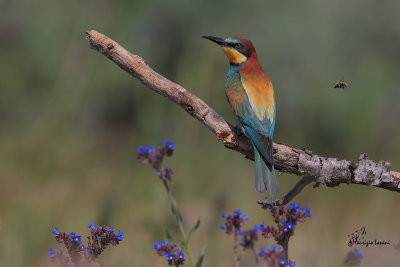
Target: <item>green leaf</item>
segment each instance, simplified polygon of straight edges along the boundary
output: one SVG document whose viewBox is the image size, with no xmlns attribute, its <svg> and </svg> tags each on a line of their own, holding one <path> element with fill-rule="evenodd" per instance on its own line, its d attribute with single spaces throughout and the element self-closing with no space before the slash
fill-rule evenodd
<svg viewBox="0 0 400 267">
<path fill-rule="evenodd" d="M 172 198 L 172 211 L 175 215 L 176 219 L 176 222 L 181 224 L 182 222 L 182 216 L 180 212 L 176 202 L 174 198 Z"/>
<path fill-rule="evenodd" d="M 166 234 L 167 240 L 171 243 L 175 243 L 176 245 L 176 242 L 168 230 L 167 228 L 166 230 Z"/>
<path fill-rule="evenodd" d="M 201 267 L 204 257 L 206 251 L 208 246 L 208 242 L 201 250 L 196 264 L 196 267 Z"/>
<path fill-rule="evenodd" d="M 189 240 L 190 236 L 199 228 L 200 224 L 200 219 L 198 219 L 196 223 L 193 227 L 189 232 L 187 236 L 187 240 Z"/>
</svg>

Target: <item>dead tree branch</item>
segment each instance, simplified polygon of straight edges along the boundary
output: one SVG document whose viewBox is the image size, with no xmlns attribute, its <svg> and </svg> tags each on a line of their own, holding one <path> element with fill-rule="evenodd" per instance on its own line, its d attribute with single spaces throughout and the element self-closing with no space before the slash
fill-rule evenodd
<svg viewBox="0 0 400 267">
<path fill-rule="evenodd" d="M 188 114 L 202 122 L 209 130 L 215 134 L 220 142 L 227 148 L 238 151 L 251 160 L 253 156 L 253 149 L 250 140 L 235 127 L 226 122 L 221 116 L 195 95 L 177 84 L 172 82 L 151 69 L 141 57 L 131 54 L 116 42 L 101 33 L 92 30 L 87 33 L 87 39 L 91 47 L 107 57 L 121 68 L 140 81 L 149 88 L 172 101 L 183 108 Z M 351 184 L 360 184 L 378 187 L 393 191 L 400 192 L 400 172 L 390 171 L 390 162 L 382 161 L 376 163 L 369 159 L 366 154 L 362 154 L 357 163 L 341 159 L 321 157 L 308 150 L 293 148 L 284 144 L 274 143 L 274 162 L 276 170 L 303 176 L 314 177 L 317 183 L 323 183 L 329 186 L 336 186 L 342 183 Z"/>
</svg>

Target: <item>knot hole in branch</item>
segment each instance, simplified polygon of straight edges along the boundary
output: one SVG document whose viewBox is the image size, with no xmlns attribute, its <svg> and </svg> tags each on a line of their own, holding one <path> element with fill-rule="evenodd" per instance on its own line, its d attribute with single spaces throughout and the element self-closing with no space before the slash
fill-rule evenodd
<svg viewBox="0 0 400 267">
<path fill-rule="evenodd" d="M 187 104 L 184 105 L 184 106 L 187 112 L 191 112 L 189 113 L 193 112 L 193 107 L 191 105 Z"/>
<path fill-rule="evenodd" d="M 114 48 L 114 45 L 112 43 L 108 43 L 110 44 L 107 44 L 107 49 L 110 50 Z"/>
</svg>

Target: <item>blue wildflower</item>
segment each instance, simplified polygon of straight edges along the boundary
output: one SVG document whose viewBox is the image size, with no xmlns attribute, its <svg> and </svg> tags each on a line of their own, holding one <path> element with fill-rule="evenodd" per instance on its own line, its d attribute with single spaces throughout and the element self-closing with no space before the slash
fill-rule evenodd
<svg viewBox="0 0 400 267">
<path fill-rule="evenodd" d="M 253 231 L 256 232 L 258 232 L 258 226 L 256 225 L 253 226 Z"/>
<path fill-rule="evenodd" d="M 294 226 L 293 223 L 289 222 L 289 223 L 285 220 L 284 220 L 281 222 L 283 226 L 283 231 L 286 232 L 290 230 L 291 228 L 292 230 Z"/>
<path fill-rule="evenodd" d="M 221 218 L 226 218 L 227 216 L 228 215 L 224 212 L 221 214 Z"/>
<path fill-rule="evenodd" d="M 74 236 L 73 239 L 75 242 L 81 242 L 81 236 Z"/>
<path fill-rule="evenodd" d="M 115 229 L 113 227 L 112 229 L 111 227 L 110 232 L 114 234 L 115 233 Z"/>
<path fill-rule="evenodd" d="M 304 211 L 307 215 L 308 217 L 312 217 L 311 210 L 306 207 L 304 210 Z"/>
<path fill-rule="evenodd" d="M 281 222 L 283 226 L 283 231 L 286 232 L 288 231 L 287 223 L 286 220 L 284 220 Z"/>
<path fill-rule="evenodd" d="M 178 256 L 179 259 L 184 259 L 184 253 L 179 253 Z"/>
<path fill-rule="evenodd" d="M 148 147 L 144 146 L 142 146 L 138 148 L 138 152 L 139 154 L 143 154 L 147 152 L 148 152 Z"/>
<path fill-rule="evenodd" d="M 156 251 L 157 250 L 160 248 L 160 245 L 158 241 L 156 242 L 155 243 L 153 247 Z"/>
<path fill-rule="evenodd" d="M 169 258 L 170 254 L 167 252 L 165 252 L 164 257 Z"/>
<path fill-rule="evenodd" d="M 283 257 L 282 259 L 280 259 L 279 263 L 280 265 L 284 265 L 286 261 L 285 260 Z"/>
<path fill-rule="evenodd" d="M 90 223 L 88 227 L 91 228 L 95 228 L 95 227 L 94 223 Z"/>
<path fill-rule="evenodd" d="M 175 144 L 168 140 L 165 140 L 164 143 L 169 149 L 173 150 L 175 148 Z"/>
<path fill-rule="evenodd" d="M 299 205 L 297 204 L 299 203 L 291 203 L 289 206 L 289 207 L 291 210 L 295 210 L 296 212 L 300 212 L 302 211 Z"/>
<path fill-rule="evenodd" d="M 48 252 L 50 258 L 54 258 L 55 257 L 55 253 L 53 249 L 54 248 L 50 248 L 47 252 Z"/>
<path fill-rule="evenodd" d="M 83 246 L 82 247 L 83 251 L 86 252 L 87 252 L 87 247 Z"/>
<path fill-rule="evenodd" d="M 244 214 L 243 218 L 245 221 L 249 220 L 249 216 L 246 214 Z"/>
<path fill-rule="evenodd" d="M 68 235 L 73 238 L 77 235 L 73 232 L 72 232 Z"/>
<path fill-rule="evenodd" d="M 239 210 L 233 212 L 234 217 L 237 217 L 241 215 L 242 213 L 242 212 L 239 208 Z"/>
<path fill-rule="evenodd" d="M 162 170 L 157 170 L 157 176 L 161 177 L 162 172 L 160 171 Z"/>
<path fill-rule="evenodd" d="M 356 248 L 354 248 L 353 251 L 356 257 L 360 259 L 364 258 L 363 257 L 362 253 Z"/>
<path fill-rule="evenodd" d="M 57 228 L 54 228 L 52 232 L 52 234 L 56 234 L 54 235 L 58 234 L 58 232 Z"/>
<path fill-rule="evenodd" d="M 225 225 L 221 225 L 220 228 L 222 230 L 226 230 L 226 226 Z"/>
<path fill-rule="evenodd" d="M 266 229 L 265 224 L 266 223 L 262 222 L 259 227 L 260 231 L 264 231 Z"/>
<path fill-rule="evenodd" d="M 155 152 L 156 150 L 155 146 L 152 146 L 147 148 L 147 152 L 151 153 L 149 152 Z"/>
<path fill-rule="evenodd" d="M 120 230 L 119 229 L 117 238 L 120 242 L 121 240 L 122 242 L 123 238 L 124 233 Z"/>
<path fill-rule="evenodd" d="M 239 230 L 238 233 L 239 236 L 243 235 L 245 233 L 241 230 Z"/>
<path fill-rule="evenodd" d="M 169 255 L 168 258 L 168 260 L 172 261 L 174 259 L 174 255 Z"/>
<path fill-rule="evenodd" d="M 160 244 L 160 245 L 164 245 L 168 243 L 168 242 L 165 238 Z"/>
<path fill-rule="evenodd" d="M 259 252 L 258 255 L 260 257 L 265 256 L 263 255 L 267 252 L 266 251 L 265 247 L 261 247 Z"/>
</svg>

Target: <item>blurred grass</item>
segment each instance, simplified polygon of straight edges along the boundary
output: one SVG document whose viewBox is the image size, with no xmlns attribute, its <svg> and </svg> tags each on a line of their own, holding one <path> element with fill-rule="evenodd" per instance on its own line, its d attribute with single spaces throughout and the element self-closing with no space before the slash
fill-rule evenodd
<svg viewBox="0 0 400 267">
<path fill-rule="evenodd" d="M 104 266 L 165 266 L 165 260 L 153 255 L 152 242 L 163 239 L 165 227 L 174 228 L 164 191 L 153 170 L 136 162 L 136 148 L 141 145 L 156 145 L 168 138 L 176 143 L 176 154 L 166 162 L 176 171 L 173 189 L 183 211 L 189 229 L 199 216 L 203 223 L 191 242 L 192 251 L 198 252 L 204 243 L 210 242 L 204 266 L 232 266 L 231 240 L 218 230 L 220 212 L 241 208 L 251 216 L 250 225 L 263 221 L 270 222 L 270 216 L 258 208 L 254 201 L 264 196 L 253 190 L 253 164 L 237 153 L 227 150 L 201 125 L 165 99 L 151 92 L 99 54 L 89 49 L 83 33 L 91 28 L 105 33 L 128 49 L 144 58 L 155 70 L 192 91 L 232 122 L 234 118 L 224 96 L 223 87 L 228 66 L 225 57 L 217 47 L 201 39 L 201 35 L 230 36 L 243 36 L 251 39 L 257 48 L 259 59 L 275 85 L 277 109 L 276 141 L 299 147 L 305 147 L 322 155 L 345 158 L 356 162 L 359 154 L 367 152 L 373 160 L 389 160 L 393 170 L 400 170 L 399 82 L 400 3 L 395 1 L 319 1 L 311 0 L 299 2 L 219 1 L 85 1 L 0 1 L 0 266 L 45 266 L 49 261 L 46 252 L 49 247 L 59 248 L 50 233 L 53 227 L 86 235 L 89 222 L 107 223 L 126 232 L 126 238 L 118 248 L 109 248 L 101 259 Z M 364 225 L 370 238 L 389 239 L 393 244 L 399 242 L 397 203 L 400 199 L 398 194 L 374 188 L 342 185 L 336 188 L 308 188 L 295 200 L 312 210 L 313 218 L 298 227 L 290 245 L 290 255 L 301 266 L 338 266 L 349 249 L 347 235 Z M 398 265 L 399 261 L 392 246 L 377 247 L 359 248 L 365 257 L 361 266 Z M 300 178 L 284 174 L 279 177 L 280 193 L 286 192 Z M 335 90 L 331 86 L 343 77 L 350 86 L 345 91 Z M 253 264 L 251 257 L 244 257 L 244 266 Z"/>
</svg>

